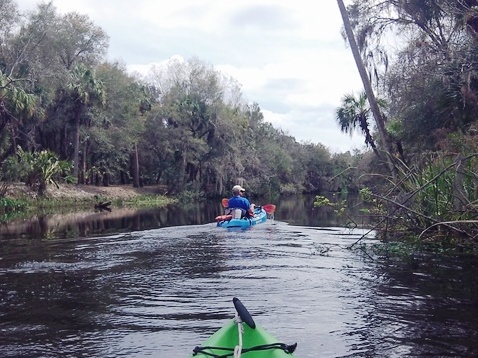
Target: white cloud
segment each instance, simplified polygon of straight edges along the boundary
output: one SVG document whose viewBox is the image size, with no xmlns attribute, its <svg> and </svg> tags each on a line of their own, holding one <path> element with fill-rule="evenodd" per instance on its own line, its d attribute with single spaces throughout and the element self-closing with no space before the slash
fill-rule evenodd
<svg viewBox="0 0 478 358">
<path fill-rule="evenodd" d="M 194 56 L 238 80 L 248 101 L 258 103 L 263 111 L 265 119 L 301 141 L 323 144 L 333 151 L 344 151 L 362 147 L 363 139 L 358 135 L 351 136 L 341 133 L 335 121 L 334 112 L 344 94 L 360 91 L 361 83 L 350 51 L 346 46 L 340 34 L 341 18 L 336 1 L 314 2 L 307 0 L 252 0 L 230 1 L 206 0 L 178 0 L 170 2 L 157 2 L 149 0 L 54 0 L 54 4 L 60 12 L 74 11 L 88 14 L 94 23 L 104 29 L 110 37 L 109 57 L 113 60 L 121 60 L 133 71 L 146 73 L 153 64 L 161 63 L 175 56 L 189 58 Z M 40 1 L 28 0 L 18 0 L 21 10 L 31 9 Z"/>
</svg>

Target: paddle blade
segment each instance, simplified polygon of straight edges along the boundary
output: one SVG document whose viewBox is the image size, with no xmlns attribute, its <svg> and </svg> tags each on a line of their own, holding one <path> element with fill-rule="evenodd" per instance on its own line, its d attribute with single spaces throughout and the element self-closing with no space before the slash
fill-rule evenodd
<svg viewBox="0 0 478 358">
<path fill-rule="evenodd" d="M 221 203 L 224 208 L 228 208 L 228 198 L 223 198 L 221 202 Z"/>
<path fill-rule="evenodd" d="M 243 322 L 247 324 L 250 328 L 255 329 L 256 325 L 252 317 L 246 308 L 238 298 L 234 297 L 233 299 L 233 303 L 239 316 Z"/>
<path fill-rule="evenodd" d="M 276 205 L 272 204 L 264 204 L 266 205 L 262 205 L 262 208 L 267 212 L 265 213 L 272 214 L 274 213 L 276 209 Z"/>
</svg>

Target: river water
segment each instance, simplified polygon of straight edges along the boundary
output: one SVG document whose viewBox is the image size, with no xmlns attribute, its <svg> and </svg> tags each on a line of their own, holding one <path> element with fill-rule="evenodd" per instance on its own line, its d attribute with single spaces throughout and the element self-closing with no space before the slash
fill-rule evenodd
<svg viewBox="0 0 478 358">
<path fill-rule="evenodd" d="M 473 357 L 478 355 L 478 271 L 476 259 L 469 257 L 420 257 L 405 263 L 369 254 L 359 249 L 362 243 L 375 244 L 373 233 L 360 228 L 345 227 L 346 221 L 331 217 L 331 213 L 312 210 L 308 200 L 281 201 L 275 219 L 247 230 L 228 230 L 216 227 L 205 208 L 184 208 L 112 219 L 117 225 L 94 218 L 79 224 L 83 229 L 67 230 L 76 233 L 69 238 L 62 227 L 57 234 L 49 225 L 43 225 L 43 230 L 21 228 L 22 234 L 9 227 L 0 239 L 0 357 L 188 357 L 195 347 L 234 316 L 233 297 L 239 297 L 258 323 L 285 344 L 298 343 L 296 357 Z M 181 220 L 180 225 L 170 225 L 174 219 Z M 48 218 L 39 221 L 51 223 L 58 221 Z"/>
</svg>

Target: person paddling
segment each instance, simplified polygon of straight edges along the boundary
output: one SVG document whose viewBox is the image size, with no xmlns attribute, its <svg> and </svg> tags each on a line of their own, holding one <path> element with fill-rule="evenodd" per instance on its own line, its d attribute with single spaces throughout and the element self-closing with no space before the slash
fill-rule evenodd
<svg viewBox="0 0 478 358">
<path fill-rule="evenodd" d="M 242 213 L 241 217 L 245 217 L 250 218 L 254 216 L 254 211 L 253 207 L 247 198 L 243 197 L 245 190 L 241 185 L 235 185 L 232 189 L 233 196 L 229 199 L 228 204 L 228 208 L 230 211 L 230 213 L 234 213 L 234 209 L 241 209 Z"/>
</svg>

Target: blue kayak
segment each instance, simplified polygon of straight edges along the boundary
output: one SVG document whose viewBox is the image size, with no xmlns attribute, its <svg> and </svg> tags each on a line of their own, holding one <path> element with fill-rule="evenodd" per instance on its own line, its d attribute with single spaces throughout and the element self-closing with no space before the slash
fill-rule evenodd
<svg viewBox="0 0 478 358">
<path fill-rule="evenodd" d="M 238 219 L 232 218 L 232 215 L 223 215 L 216 218 L 217 224 L 218 227 L 231 228 L 245 228 L 250 227 L 257 224 L 265 222 L 267 219 L 267 214 L 265 210 L 261 207 L 256 207 L 254 211 L 254 218 L 244 218 Z"/>
</svg>

